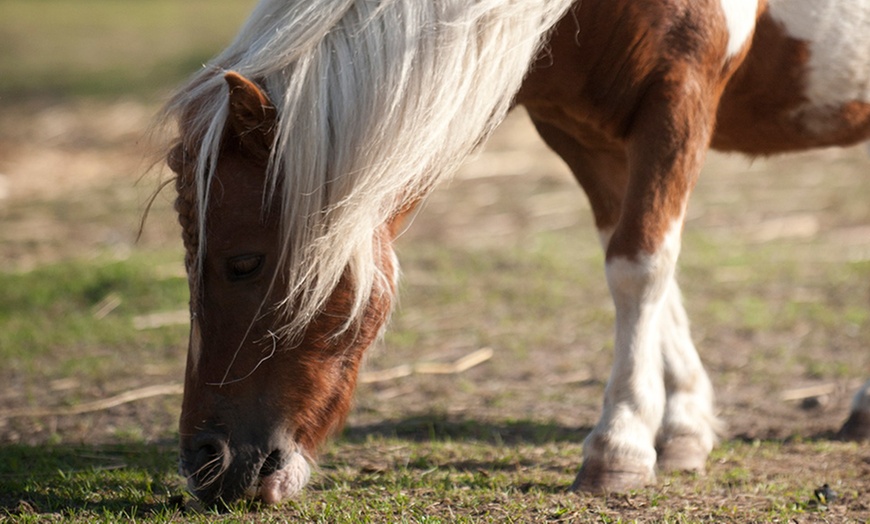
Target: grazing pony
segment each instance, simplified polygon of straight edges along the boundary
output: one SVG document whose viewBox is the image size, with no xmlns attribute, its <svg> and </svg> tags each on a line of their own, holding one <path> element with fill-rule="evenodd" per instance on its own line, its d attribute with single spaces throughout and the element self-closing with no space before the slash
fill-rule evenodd
<svg viewBox="0 0 870 524">
<path fill-rule="evenodd" d="M 167 157 L 175 178 L 190 288 L 191 326 L 181 421 L 181 470 L 194 494 L 207 503 L 249 496 L 275 503 L 302 490 L 318 445 L 341 424 L 349 409 L 362 354 L 382 332 L 396 292 L 398 266 L 392 244 L 403 217 L 487 138 L 513 105 L 524 104 L 544 141 L 568 163 L 590 200 L 606 257 L 606 277 L 616 308 L 615 358 L 600 420 L 585 441 L 583 462 L 573 489 L 597 491 L 630 489 L 653 481 L 655 468 L 702 470 L 717 433 L 712 388 L 693 345 L 674 275 L 686 205 L 708 147 L 762 154 L 860 141 L 870 135 L 870 5 L 849 0 L 328 0 L 262 0 L 231 45 L 182 88 L 166 107 L 180 134 Z M 858 439 L 870 436 L 870 382 L 858 394 L 843 434 Z"/>
</svg>

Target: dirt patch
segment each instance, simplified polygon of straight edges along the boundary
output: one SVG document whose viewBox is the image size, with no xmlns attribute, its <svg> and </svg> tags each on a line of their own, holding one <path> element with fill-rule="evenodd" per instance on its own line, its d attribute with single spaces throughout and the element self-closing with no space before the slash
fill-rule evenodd
<svg viewBox="0 0 870 524">
<path fill-rule="evenodd" d="M 150 131 L 157 108 L 133 101 L 105 103 L 82 101 L 45 107 L 31 104 L 3 108 L 4 118 L 0 124 L 0 261 L 6 269 L 21 270 L 65 258 L 83 258 L 108 249 L 115 250 L 120 257 L 134 247 L 149 248 L 168 247 L 177 234 L 170 212 L 172 195 L 168 191 L 156 201 L 157 212 L 137 242 L 139 222 L 148 200 L 157 188 L 161 178 L 168 175 L 161 165 L 152 166 L 161 158 L 157 144 L 162 138 Z"/>
</svg>

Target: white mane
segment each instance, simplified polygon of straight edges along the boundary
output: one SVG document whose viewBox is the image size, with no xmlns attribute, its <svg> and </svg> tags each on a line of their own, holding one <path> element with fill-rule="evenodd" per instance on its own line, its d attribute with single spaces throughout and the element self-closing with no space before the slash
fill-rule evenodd
<svg viewBox="0 0 870 524">
<path fill-rule="evenodd" d="M 221 72 L 231 69 L 259 83 L 278 109 L 278 125 L 268 180 L 269 190 L 282 202 L 283 266 L 289 285 L 286 302 L 287 322 L 284 335 L 298 335 L 320 310 L 347 268 L 355 284 L 355 303 L 347 327 L 357 321 L 381 276 L 374 262 L 373 232 L 407 203 L 424 196 L 480 145 L 509 110 L 512 100 L 545 35 L 574 0 L 262 0 L 231 45 L 191 80 L 168 105 L 168 113 L 191 120 L 179 123 L 186 132 L 185 145 L 197 158 L 198 214 L 202 233 L 208 190 L 228 112 L 227 89 Z M 200 232 L 199 261 L 207 247 Z"/>
</svg>

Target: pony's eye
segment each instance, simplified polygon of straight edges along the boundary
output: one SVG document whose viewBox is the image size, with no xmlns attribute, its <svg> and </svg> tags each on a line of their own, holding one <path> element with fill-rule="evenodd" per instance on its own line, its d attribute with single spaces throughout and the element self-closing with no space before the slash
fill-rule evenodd
<svg viewBox="0 0 870 524">
<path fill-rule="evenodd" d="M 235 281 L 251 278 L 258 274 L 263 265 L 264 256 L 260 255 L 241 255 L 227 260 L 227 266 L 228 276 L 230 280 Z"/>
</svg>

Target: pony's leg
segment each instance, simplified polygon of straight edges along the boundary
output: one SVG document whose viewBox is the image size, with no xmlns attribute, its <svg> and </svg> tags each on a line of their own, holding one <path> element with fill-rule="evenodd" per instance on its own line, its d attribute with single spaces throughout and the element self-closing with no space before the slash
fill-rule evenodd
<svg viewBox="0 0 870 524">
<path fill-rule="evenodd" d="M 585 441 L 583 468 L 571 489 L 596 490 L 622 490 L 645 484 L 653 479 L 656 454 L 653 443 L 664 409 L 665 396 L 662 372 L 662 361 L 655 325 L 656 308 L 646 305 L 632 306 L 633 297 L 626 296 L 619 274 L 623 270 L 633 271 L 623 265 L 608 265 L 606 273 L 617 309 L 616 357 L 606 389 L 602 418 Z M 628 160 L 623 146 L 574 129 L 570 133 L 535 117 L 532 112 L 533 120 L 541 137 L 569 166 L 589 198 L 602 244 L 606 251 L 620 217 L 629 179 Z M 630 328 L 638 325 L 638 316 L 643 316 L 645 321 L 639 330 Z M 644 275 L 637 275 L 636 284 L 643 285 Z"/>
<path fill-rule="evenodd" d="M 664 377 L 665 353 L 670 364 L 691 362 L 697 357 L 692 346 L 668 343 L 664 350 L 662 323 L 676 324 L 683 312 L 671 306 L 679 295 L 671 291 L 686 203 L 700 169 L 712 127 L 715 104 L 703 80 L 696 77 L 678 85 L 663 84 L 648 92 L 637 112 L 625 149 L 628 171 L 628 180 L 618 220 L 607 245 L 606 274 L 616 312 L 615 360 L 605 393 L 601 419 L 587 438 L 584 447 L 584 462 L 573 488 L 590 491 L 627 490 L 653 481 L 656 461 L 655 441 L 665 416 L 666 390 Z M 682 383 L 683 374 L 675 364 L 671 377 Z M 679 337 L 687 337 L 687 329 L 678 331 Z"/>
<path fill-rule="evenodd" d="M 870 379 L 861 388 L 854 397 L 850 416 L 841 429 L 839 433 L 840 438 L 857 441 L 870 440 Z"/>
<path fill-rule="evenodd" d="M 714 442 L 717 424 L 713 411 L 713 391 L 691 339 L 687 317 L 676 282 L 672 276 L 668 279 L 660 314 L 651 329 L 657 332 L 662 361 L 661 365 L 665 390 L 665 405 L 656 442 L 658 464 L 660 468 L 702 470 Z M 583 145 L 562 129 L 531 116 L 542 138 L 569 166 L 589 198 L 603 247 L 607 250 L 615 225 L 619 219 L 628 179 L 628 167 L 624 151 L 604 141 L 591 139 L 586 135 Z M 647 472 L 628 476 L 648 478 Z M 647 447 L 652 439 L 648 438 L 640 445 Z"/>
<path fill-rule="evenodd" d="M 668 283 L 657 325 L 663 362 L 663 373 L 666 397 L 664 415 L 656 439 L 657 467 L 665 471 L 704 471 L 707 457 L 711 451 L 723 426 L 715 415 L 713 386 L 704 368 L 691 337 L 688 316 L 683 305 L 681 293 L 676 280 L 672 275 Z M 609 242 L 610 233 L 600 232 L 605 249 Z"/>
<path fill-rule="evenodd" d="M 722 425 L 714 415 L 713 388 L 692 341 L 687 317 L 676 281 L 672 278 L 667 288 L 659 322 L 666 394 L 666 405 L 663 420 L 656 439 L 657 459 L 658 468 L 664 470 L 704 471 L 707 457 L 712 449 Z"/>
<path fill-rule="evenodd" d="M 679 247 L 679 224 L 674 224 L 652 254 L 612 255 L 613 237 L 609 245 L 605 272 L 616 310 L 614 361 L 605 392 L 601 418 L 584 442 L 584 462 L 572 488 L 587 491 L 622 491 L 638 487 L 653 481 L 656 456 L 654 440 L 662 421 L 666 398 L 663 377 L 663 360 L 660 348 L 661 334 L 657 327 L 662 310 L 667 283 L 671 278 Z"/>
</svg>

